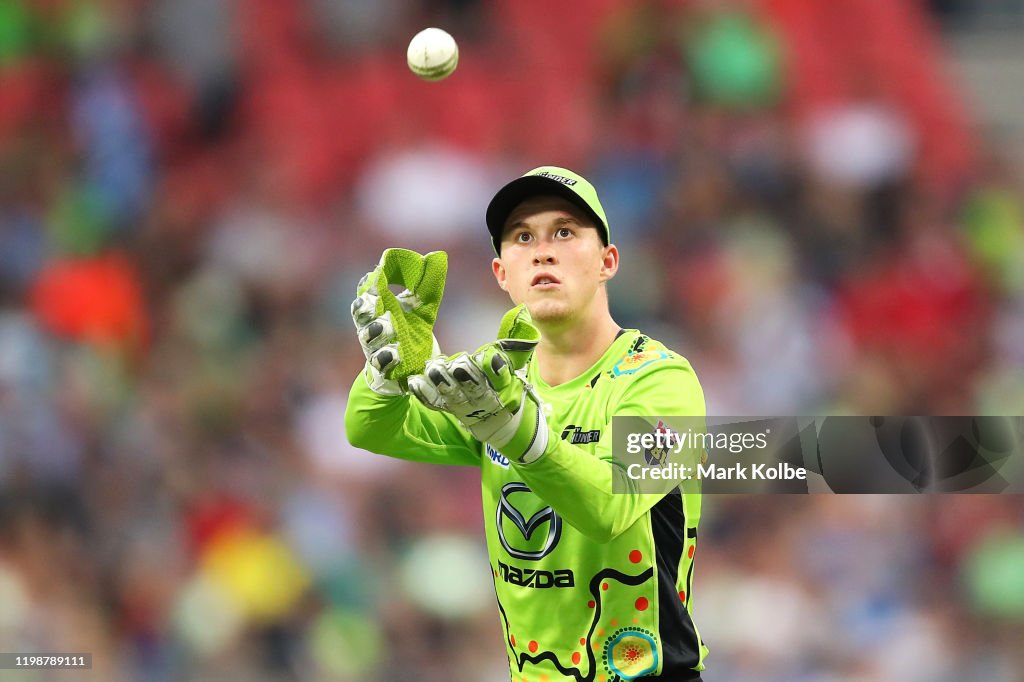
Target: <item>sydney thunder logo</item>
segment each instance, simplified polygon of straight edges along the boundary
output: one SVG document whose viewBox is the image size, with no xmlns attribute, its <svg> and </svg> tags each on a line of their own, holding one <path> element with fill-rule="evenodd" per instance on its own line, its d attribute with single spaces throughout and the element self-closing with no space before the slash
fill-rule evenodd
<svg viewBox="0 0 1024 682">
<path fill-rule="evenodd" d="M 664 446 L 658 446 L 644 450 L 644 458 L 647 464 L 651 466 L 661 466 L 667 461 L 668 451 Z M 667 434 L 671 431 L 663 421 L 659 420 L 655 430 L 659 434 Z"/>
</svg>

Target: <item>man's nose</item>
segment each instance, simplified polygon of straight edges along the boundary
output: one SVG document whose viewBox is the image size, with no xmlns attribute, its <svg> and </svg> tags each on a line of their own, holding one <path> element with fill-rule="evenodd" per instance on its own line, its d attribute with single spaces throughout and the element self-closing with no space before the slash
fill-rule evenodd
<svg viewBox="0 0 1024 682">
<path fill-rule="evenodd" d="M 552 264 L 556 262 L 556 257 L 551 243 L 543 240 L 538 240 L 537 245 L 534 251 L 534 257 L 533 259 L 535 264 Z"/>
</svg>

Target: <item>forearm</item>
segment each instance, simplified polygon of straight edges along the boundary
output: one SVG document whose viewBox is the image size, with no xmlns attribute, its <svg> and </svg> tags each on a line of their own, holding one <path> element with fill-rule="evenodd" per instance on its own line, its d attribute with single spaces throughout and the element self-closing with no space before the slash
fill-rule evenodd
<svg viewBox="0 0 1024 682">
<path fill-rule="evenodd" d="M 356 378 L 350 391 L 345 416 L 345 430 L 347 438 L 353 446 L 376 453 L 407 460 L 415 461 L 475 466 L 479 464 L 479 449 L 463 430 L 444 415 L 427 410 L 406 395 L 394 396 L 380 395 L 371 390 L 361 372 Z"/>
<path fill-rule="evenodd" d="M 549 438 L 549 444 L 543 456 L 531 464 L 512 463 L 531 490 L 544 500 L 568 523 L 585 535 L 601 543 L 609 542 L 627 529 L 666 494 L 638 493 L 636 482 L 630 479 L 623 468 L 591 454 L 580 448 L 560 439 L 553 432 Z"/>
<path fill-rule="evenodd" d="M 636 480 L 628 476 L 625 464 L 616 461 L 611 447 L 613 425 L 610 420 L 602 431 L 606 436 L 593 453 L 558 437 L 556 432 L 548 430 L 548 444 L 539 458 L 528 464 L 513 463 L 517 471 L 534 492 L 580 532 L 600 542 L 608 542 L 626 530 L 680 483 L 672 479 Z M 702 417 L 705 413 L 703 393 L 688 363 L 668 367 L 647 374 L 632 383 L 610 411 L 617 416 L 639 420 L 621 428 L 648 428 L 653 431 L 660 427 L 660 421 L 651 421 L 654 415 Z M 679 462 L 699 459 L 699 452 L 689 450 L 674 455 Z M 692 491 L 687 483 L 684 492 Z"/>
</svg>

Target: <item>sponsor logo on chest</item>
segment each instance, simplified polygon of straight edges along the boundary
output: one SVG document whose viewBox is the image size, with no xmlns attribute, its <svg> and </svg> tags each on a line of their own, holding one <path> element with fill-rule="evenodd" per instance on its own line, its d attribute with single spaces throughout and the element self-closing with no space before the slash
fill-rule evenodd
<svg viewBox="0 0 1024 682">
<path fill-rule="evenodd" d="M 599 429 L 585 430 L 582 427 L 571 424 L 563 429 L 560 436 L 562 440 L 567 440 L 574 445 L 595 443 L 599 441 L 601 433 Z"/>
</svg>

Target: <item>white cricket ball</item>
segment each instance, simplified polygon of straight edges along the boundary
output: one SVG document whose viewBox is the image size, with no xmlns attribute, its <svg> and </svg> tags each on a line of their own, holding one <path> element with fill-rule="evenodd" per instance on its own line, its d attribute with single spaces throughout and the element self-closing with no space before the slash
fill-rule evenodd
<svg viewBox="0 0 1024 682">
<path fill-rule="evenodd" d="M 446 78 L 455 70 L 458 63 L 458 47 L 453 37 L 442 29 L 431 27 L 421 31 L 412 38 L 407 50 L 407 60 L 410 70 L 422 79 L 430 81 L 436 81 Z"/>
</svg>

